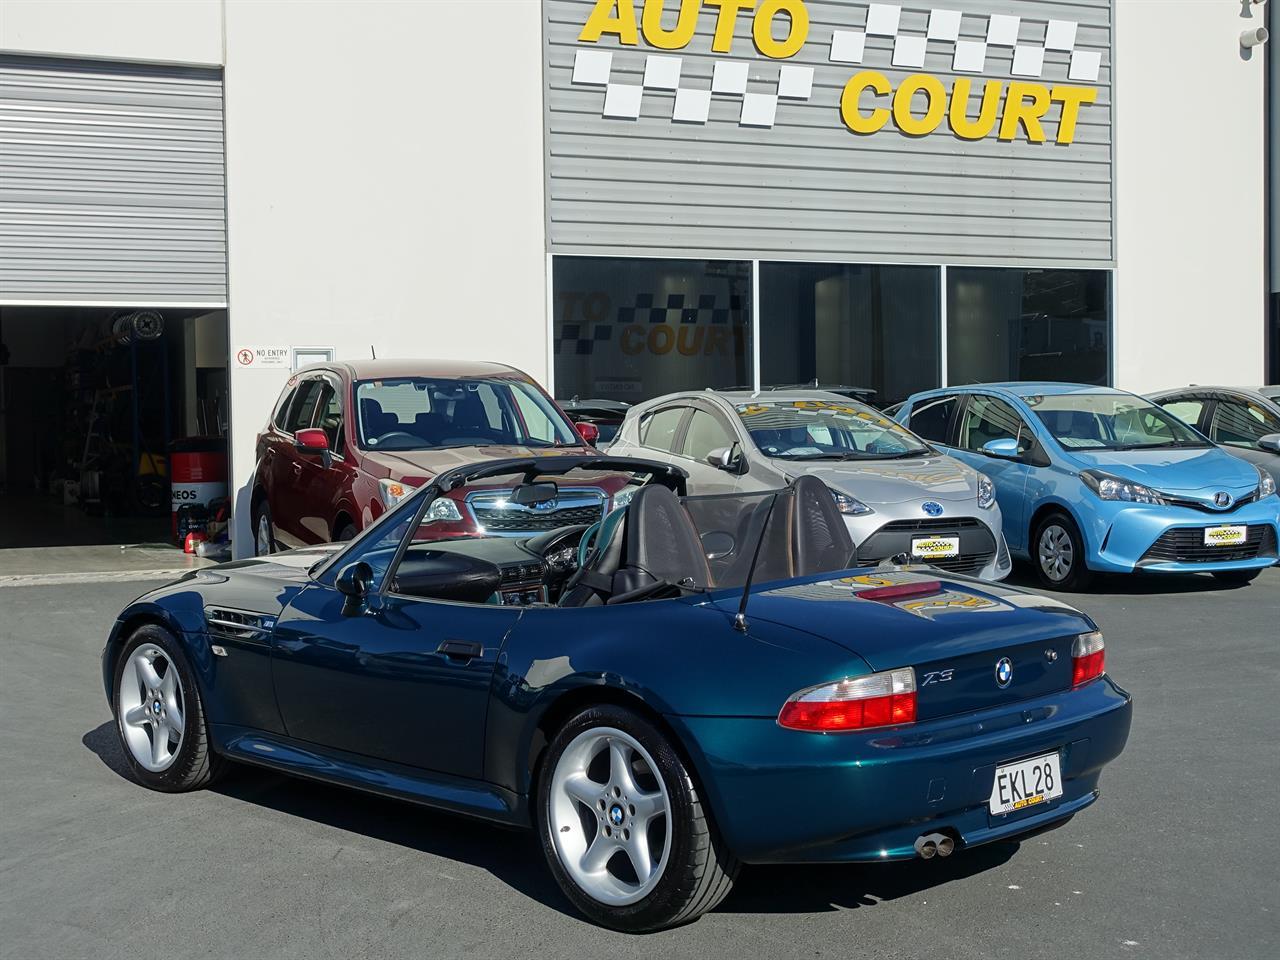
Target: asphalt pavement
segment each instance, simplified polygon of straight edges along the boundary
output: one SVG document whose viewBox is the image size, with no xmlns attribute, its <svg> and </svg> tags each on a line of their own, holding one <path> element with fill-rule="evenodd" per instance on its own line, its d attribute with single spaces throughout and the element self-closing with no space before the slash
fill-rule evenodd
<svg viewBox="0 0 1280 960">
<path fill-rule="evenodd" d="M 97 655 L 114 614 L 147 584 L 106 583 L 0 587 L 0 958 L 375 957 L 640 957 L 1039 958 L 1274 958 L 1280 954 L 1280 837 L 1275 806 L 1280 774 L 1280 568 L 1247 587 L 1224 590 L 1206 577 L 1104 581 L 1092 594 L 1068 598 L 1096 618 L 1107 636 L 1107 668 L 1136 698 L 1129 748 L 1102 776 L 1103 799 L 1063 828 L 1019 844 L 994 845 L 927 862 L 868 866 L 747 868 L 728 901 L 693 925 L 649 936 L 625 936 L 593 927 L 576 916 L 551 880 L 533 837 L 391 801 L 245 769 L 204 793 L 162 796 L 129 781 L 101 687 Z"/>
</svg>

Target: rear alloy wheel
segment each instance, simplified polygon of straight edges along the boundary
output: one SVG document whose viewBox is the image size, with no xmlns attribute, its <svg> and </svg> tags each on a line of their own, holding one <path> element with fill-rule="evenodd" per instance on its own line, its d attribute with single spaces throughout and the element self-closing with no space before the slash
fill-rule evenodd
<svg viewBox="0 0 1280 960">
<path fill-rule="evenodd" d="M 1086 588 L 1091 579 L 1091 573 L 1086 566 L 1084 542 L 1074 521 L 1065 514 L 1055 513 L 1046 517 L 1039 525 L 1033 536 L 1032 552 L 1035 569 L 1041 584 L 1049 588 L 1067 591 L 1078 591 Z"/>
<path fill-rule="evenodd" d="M 1233 570 L 1212 572 L 1214 578 L 1225 584 L 1242 586 L 1250 583 L 1260 575 L 1262 569 L 1252 569 L 1250 570 Z"/>
<path fill-rule="evenodd" d="M 739 866 L 719 836 L 684 763 L 663 734 L 639 715 L 616 706 L 591 707 L 573 718 L 554 737 L 544 756 L 538 783 L 537 820 L 545 856 L 559 885 L 576 907 L 597 924 L 629 932 L 651 931 L 690 921 L 718 904 L 730 891 Z"/>
<path fill-rule="evenodd" d="M 131 635 L 116 662 L 112 704 L 125 757 L 136 779 L 145 786 L 168 793 L 202 788 L 218 774 L 224 762 L 209 748 L 203 708 L 198 688 L 181 646 L 167 630 L 155 625 L 144 625 Z"/>
<path fill-rule="evenodd" d="M 253 510 L 254 544 L 254 555 L 260 557 L 269 555 L 275 552 L 275 547 L 271 514 L 268 503 L 264 500 Z"/>
</svg>

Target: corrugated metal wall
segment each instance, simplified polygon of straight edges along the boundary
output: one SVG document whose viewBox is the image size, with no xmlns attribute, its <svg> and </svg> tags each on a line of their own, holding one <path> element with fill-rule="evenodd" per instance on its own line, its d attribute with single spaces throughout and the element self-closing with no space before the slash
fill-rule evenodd
<svg viewBox="0 0 1280 960">
<path fill-rule="evenodd" d="M 788 60 L 768 60 L 752 46 L 750 14 L 739 15 L 730 54 L 710 51 L 717 8 L 703 7 L 693 42 L 678 51 L 622 45 L 611 35 L 593 44 L 576 39 L 595 4 L 590 0 L 543 0 L 547 125 L 548 235 L 552 253 L 665 255 L 877 262 L 965 263 L 1103 267 L 1113 264 L 1111 116 L 1111 0 L 945 0 L 946 9 L 961 11 L 960 40 L 984 41 L 992 14 L 1021 15 L 1017 43 L 1043 49 L 1049 19 L 1078 24 L 1073 45 L 1085 61 L 1097 55 L 1102 62 L 1094 83 L 1068 80 L 1071 53 L 1048 49 L 1040 78 L 1012 76 L 1013 48 L 989 45 L 981 74 L 954 71 L 955 41 L 928 39 L 923 69 L 893 67 L 894 38 L 868 35 L 861 64 L 831 62 L 833 32 L 865 30 L 869 4 L 807 0 L 811 26 L 805 47 Z M 1056 145 L 1058 106 L 1045 117 L 1046 143 L 959 140 L 944 124 L 928 136 L 908 137 L 889 124 L 875 135 L 854 135 L 840 119 L 840 93 L 850 77 L 861 70 L 879 70 L 895 85 L 911 72 L 936 75 L 948 89 L 960 75 L 975 79 L 969 114 L 974 119 L 985 79 L 1097 86 L 1097 103 L 1082 107 L 1074 144 Z M 777 94 L 781 65 L 814 67 L 810 98 L 778 100 L 773 127 L 740 126 L 743 97 L 713 93 L 706 124 L 673 122 L 674 91 L 646 87 L 637 119 L 605 118 L 605 85 L 572 81 L 579 50 L 613 51 L 609 82 L 642 85 L 648 55 L 681 57 L 679 87 L 708 91 L 716 61 L 748 64 L 748 93 Z M 901 7 L 897 35 L 926 37 L 932 7 Z M 664 26 L 673 27 L 679 0 L 667 0 Z M 643 0 L 634 0 L 639 23 Z"/>
<path fill-rule="evenodd" d="M 181 304 L 220 306 L 226 302 L 226 242 L 222 80 L 219 72 L 0 56 L 0 302 L 59 302 L 112 305 Z"/>
</svg>

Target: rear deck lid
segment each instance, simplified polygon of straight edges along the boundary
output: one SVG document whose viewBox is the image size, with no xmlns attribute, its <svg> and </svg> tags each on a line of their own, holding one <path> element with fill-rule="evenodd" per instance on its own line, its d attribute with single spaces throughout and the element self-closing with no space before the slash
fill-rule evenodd
<svg viewBox="0 0 1280 960">
<path fill-rule="evenodd" d="M 1069 605 L 1048 597 L 920 568 L 892 568 L 763 590 L 751 598 L 747 619 L 765 618 L 816 633 L 861 656 L 876 672 L 910 665 L 916 672 L 918 719 L 922 720 L 991 707 L 1069 689 L 1072 679 L 1071 646 L 1076 635 L 1096 629 L 1089 619 Z"/>
</svg>

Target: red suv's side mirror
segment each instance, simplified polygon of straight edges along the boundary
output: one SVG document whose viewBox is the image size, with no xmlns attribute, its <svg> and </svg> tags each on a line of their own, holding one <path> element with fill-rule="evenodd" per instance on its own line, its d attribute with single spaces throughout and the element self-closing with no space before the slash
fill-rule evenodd
<svg viewBox="0 0 1280 960">
<path fill-rule="evenodd" d="M 295 438 L 296 447 L 300 452 L 317 454 L 328 452 L 329 448 L 328 437 L 323 429 L 313 428 L 307 428 L 296 431 Z"/>
<path fill-rule="evenodd" d="M 575 424 L 577 431 L 585 443 L 594 446 L 598 440 L 600 435 L 599 429 L 595 424 L 587 422 L 579 422 Z"/>
</svg>

